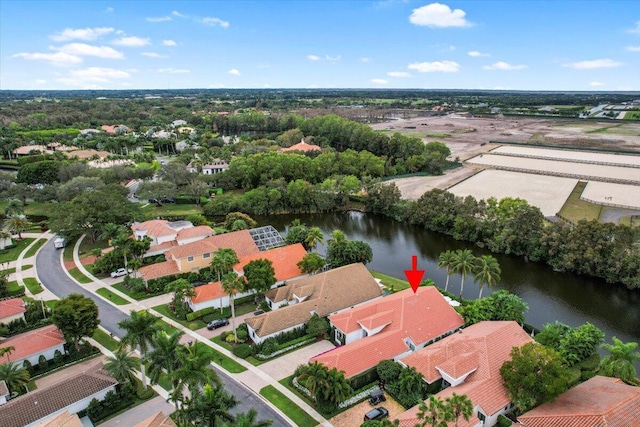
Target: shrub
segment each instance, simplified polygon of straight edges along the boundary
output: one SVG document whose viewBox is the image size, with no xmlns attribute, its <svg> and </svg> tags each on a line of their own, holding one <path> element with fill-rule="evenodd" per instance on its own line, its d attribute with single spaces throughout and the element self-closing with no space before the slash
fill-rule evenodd
<svg viewBox="0 0 640 427">
<path fill-rule="evenodd" d="M 62 353 L 58 350 L 56 350 L 54 354 L 54 358 L 53 359 L 55 364 L 58 365 L 62 365 L 63 363 L 63 357 Z"/>
<path fill-rule="evenodd" d="M 233 348 L 233 354 L 238 357 L 244 359 L 251 355 L 252 353 L 252 349 L 250 345 L 246 344 L 239 344 Z"/>
<path fill-rule="evenodd" d="M 266 340 L 265 340 L 260 351 L 260 354 L 262 354 L 266 356 L 271 354 L 278 350 L 279 350 L 279 346 L 277 342 L 274 338 L 270 338 Z"/>
<path fill-rule="evenodd" d="M 392 360 L 384 360 L 378 364 L 376 369 L 380 379 L 386 382 L 386 383 L 390 383 L 397 380 L 399 376 L 402 369 L 400 365 L 396 362 Z"/>
<path fill-rule="evenodd" d="M 195 311 L 196 312 L 188 313 L 185 318 L 189 321 L 192 321 L 200 318 L 206 315 L 214 313 L 217 309 L 213 307 L 208 307 L 203 309 Z"/>
<path fill-rule="evenodd" d="M 33 375 L 34 371 L 34 369 L 30 361 L 28 360 L 24 360 L 23 363 L 23 368 L 24 368 L 28 371 L 30 375 Z"/>
<path fill-rule="evenodd" d="M 227 337 L 233 333 L 229 331 L 225 331 L 220 334 L 220 340 L 224 342 L 226 342 Z"/>
<path fill-rule="evenodd" d="M 235 342 L 235 338 L 234 334 L 230 332 L 226 337 L 225 340 L 228 343 L 233 343 Z"/>
<path fill-rule="evenodd" d="M 96 422 L 100 418 L 102 411 L 102 404 L 95 398 L 93 398 L 86 409 L 86 412 L 92 421 Z"/>
<path fill-rule="evenodd" d="M 242 329 L 238 327 L 236 331 L 236 336 L 237 334 L 238 341 L 242 342 L 246 342 L 246 341 L 248 337 L 248 332 L 246 329 Z"/>
<path fill-rule="evenodd" d="M 38 369 L 41 371 L 46 370 L 48 367 L 48 361 L 44 355 L 40 355 L 38 359 Z"/>
</svg>

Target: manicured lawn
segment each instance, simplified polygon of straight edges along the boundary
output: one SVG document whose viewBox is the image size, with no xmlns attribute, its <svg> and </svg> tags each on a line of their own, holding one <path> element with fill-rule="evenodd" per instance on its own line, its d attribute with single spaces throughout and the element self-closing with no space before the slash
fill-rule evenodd
<svg viewBox="0 0 640 427">
<path fill-rule="evenodd" d="M 66 245 L 63 250 L 63 259 L 65 262 L 68 261 L 72 261 L 74 260 L 73 255 L 73 249 L 77 240 L 76 238 L 76 240 L 68 241 Z"/>
<path fill-rule="evenodd" d="M 161 319 L 159 319 L 156 323 L 155 325 L 169 334 L 173 332 L 176 328 L 168 323 Z"/>
<path fill-rule="evenodd" d="M 140 210 L 149 218 L 153 218 L 165 216 L 185 216 L 193 214 L 202 214 L 202 208 L 201 208 L 194 204 L 163 204 L 160 208 L 154 204 L 149 204 Z"/>
<path fill-rule="evenodd" d="M 138 301 L 156 296 L 158 295 L 148 294 L 147 294 L 143 292 L 133 292 L 125 287 L 122 283 L 119 283 L 111 286 L 115 289 L 116 289 L 125 294 L 131 298 L 136 300 Z"/>
<path fill-rule="evenodd" d="M 27 252 L 24 256 L 24 258 L 27 258 L 35 255 L 39 248 L 46 243 L 46 239 L 38 239 L 34 245 Z"/>
<path fill-rule="evenodd" d="M 587 202 L 580 199 L 580 197 L 585 188 L 587 183 L 583 181 L 579 181 L 560 211 L 560 215 L 576 224 L 580 219 L 584 219 L 588 221 L 593 220 L 598 220 L 602 210 L 602 206 Z"/>
<path fill-rule="evenodd" d="M 41 216 L 48 217 L 52 210 L 55 204 L 50 203 L 28 202 L 24 207 L 24 214 L 30 216 Z M 0 202 L 0 210 L 4 211 L 5 206 L 9 203 L 7 200 Z"/>
<path fill-rule="evenodd" d="M 92 242 L 90 237 L 86 236 L 81 243 L 78 251 L 80 256 L 87 255 L 94 249 L 103 249 L 109 246 L 107 240 L 99 240 L 95 242 Z"/>
<path fill-rule="evenodd" d="M 112 302 L 117 305 L 125 305 L 129 303 L 129 301 L 114 293 L 108 289 L 106 288 L 100 288 L 96 290 L 96 293 L 106 298 Z"/>
<path fill-rule="evenodd" d="M 69 270 L 68 271 L 71 276 L 76 280 L 82 284 L 92 283 L 92 280 L 88 277 L 83 274 L 77 267 L 76 267 Z"/>
<path fill-rule="evenodd" d="M 4 250 L 0 250 L 0 263 L 3 263 L 17 260 L 21 252 L 22 252 L 36 239 L 30 238 L 24 238 L 23 240 L 19 240 L 15 239 L 14 240 L 16 247 L 9 249 Z"/>
<path fill-rule="evenodd" d="M 407 281 L 401 280 L 394 277 L 390 276 L 374 271 L 369 271 L 375 278 L 380 279 L 382 284 L 390 290 L 392 289 L 396 291 L 408 288 L 410 287 Z"/>
<path fill-rule="evenodd" d="M 24 287 L 19 285 L 18 285 L 17 281 L 9 281 L 8 284 L 7 288 L 10 294 L 14 294 L 20 291 L 24 291 Z"/>
<path fill-rule="evenodd" d="M 271 385 L 269 385 L 260 390 L 260 394 L 281 410 L 283 412 L 297 425 L 301 427 L 314 427 L 318 425 L 317 421 L 296 405 L 292 401 Z"/>
<path fill-rule="evenodd" d="M 109 334 L 103 330 L 99 328 L 97 328 L 92 337 L 103 346 L 113 352 L 117 350 L 119 346 L 119 342 L 113 338 L 111 338 Z"/>
<path fill-rule="evenodd" d="M 42 292 L 43 290 L 41 286 L 35 278 L 23 278 L 25 285 L 29 290 L 34 295 Z"/>
<path fill-rule="evenodd" d="M 153 309 L 165 316 L 170 318 L 175 322 L 179 323 L 189 329 L 194 330 L 200 329 L 206 326 L 206 323 L 201 320 L 197 320 L 191 321 L 177 319 L 174 314 L 168 308 L 168 304 L 164 304 L 153 307 Z"/>
<path fill-rule="evenodd" d="M 233 373 L 239 373 L 248 370 L 243 366 L 234 360 L 214 349 L 199 342 L 198 345 L 206 346 L 208 354 L 209 352 L 212 358 L 212 362 L 218 365 L 228 372 Z"/>
</svg>

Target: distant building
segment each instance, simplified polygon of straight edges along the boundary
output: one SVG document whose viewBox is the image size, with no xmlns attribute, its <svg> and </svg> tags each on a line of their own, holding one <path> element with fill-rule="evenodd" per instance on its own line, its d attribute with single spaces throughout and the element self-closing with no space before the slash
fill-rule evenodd
<svg viewBox="0 0 640 427">
<path fill-rule="evenodd" d="M 20 298 L 9 298 L 11 299 L 0 300 L 0 324 L 7 324 L 13 321 L 21 319 L 24 320 L 24 314 L 26 310 L 25 302 Z"/>
<path fill-rule="evenodd" d="M 226 161 L 219 159 L 214 159 L 213 163 L 207 164 L 202 166 L 202 173 L 205 175 L 211 175 L 219 173 L 224 171 L 228 169 L 229 165 Z"/>
<path fill-rule="evenodd" d="M 298 152 L 307 153 L 317 151 L 321 151 L 322 147 L 315 145 L 306 143 L 303 138 L 301 142 L 294 145 L 290 147 L 285 148 L 281 148 L 277 151 L 286 153 L 289 152 Z"/>
</svg>

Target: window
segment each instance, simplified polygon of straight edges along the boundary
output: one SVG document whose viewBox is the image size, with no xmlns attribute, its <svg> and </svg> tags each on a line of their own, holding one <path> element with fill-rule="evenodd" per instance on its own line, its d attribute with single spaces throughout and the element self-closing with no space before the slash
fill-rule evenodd
<svg viewBox="0 0 640 427">
<path fill-rule="evenodd" d="M 203 253 L 203 258 L 209 258 L 211 257 L 211 253 L 205 253 L 204 255 Z"/>
<path fill-rule="evenodd" d="M 194 260 L 194 256 L 189 256 L 187 259 L 188 262 L 193 262 Z"/>
<path fill-rule="evenodd" d="M 484 423 L 486 419 L 485 413 L 484 415 L 482 412 L 478 411 L 477 415 L 480 420 Z"/>
</svg>

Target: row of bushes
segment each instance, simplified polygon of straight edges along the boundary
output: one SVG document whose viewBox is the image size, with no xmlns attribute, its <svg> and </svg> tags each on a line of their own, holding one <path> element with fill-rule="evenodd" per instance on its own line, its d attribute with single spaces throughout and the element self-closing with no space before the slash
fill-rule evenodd
<svg viewBox="0 0 640 427">
<path fill-rule="evenodd" d="M 133 383 L 128 382 L 124 384 L 116 386 L 116 391 L 109 391 L 101 402 L 93 398 L 86 409 L 86 413 L 94 424 L 128 407 L 138 399 L 145 400 L 153 396 L 154 392 L 150 387 L 142 394 L 137 394 Z"/>
<path fill-rule="evenodd" d="M 64 354 L 57 349 L 53 359 L 47 360 L 44 355 L 40 355 L 38 364 L 33 365 L 27 360 L 23 361 L 23 366 L 30 374 L 32 378 L 40 376 L 56 370 L 66 365 L 72 364 L 81 360 L 91 357 L 100 353 L 99 349 L 96 348 L 87 343 L 81 345 L 80 350 L 76 350 L 74 345 L 66 343 L 65 346 L 65 352 Z"/>
</svg>

